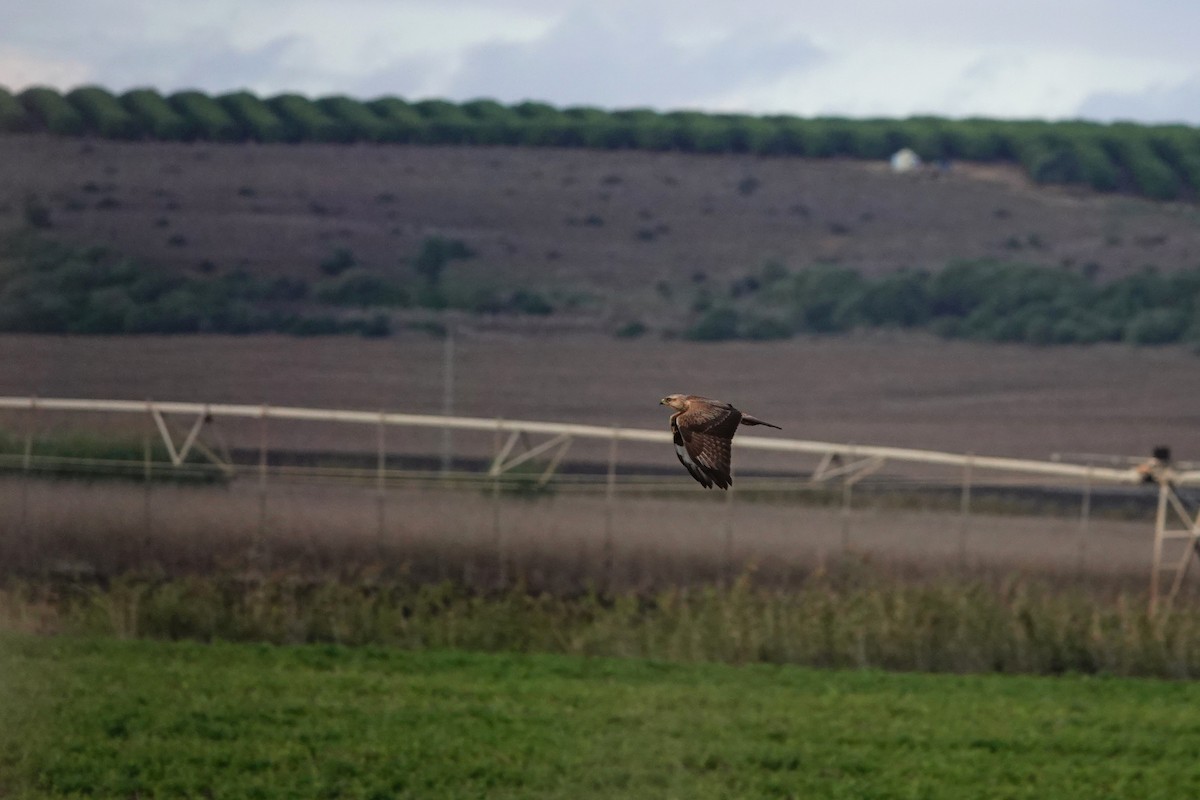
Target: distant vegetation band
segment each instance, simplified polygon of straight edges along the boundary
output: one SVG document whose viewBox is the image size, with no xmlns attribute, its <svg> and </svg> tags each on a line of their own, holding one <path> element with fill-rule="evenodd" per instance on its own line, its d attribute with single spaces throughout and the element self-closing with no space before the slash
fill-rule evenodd
<svg viewBox="0 0 1200 800">
<path fill-rule="evenodd" d="M 1089 275 L 1019 263 L 986 261 L 954 261 L 938 271 L 904 270 L 874 279 L 835 265 L 820 265 L 794 272 L 774 261 L 725 285 L 704 280 L 692 293 L 664 296 L 664 302 L 688 303 L 690 323 L 676 334 L 698 341 L 787 339 L 795 335 L 834 334 L 865 328 L 928 330 L 946 338 L 1052 345 L 1124 341 L 1136 345 L 1188 344 L 1200 353 L 1200 268 L 1163 273 L 1151 268 L 1104 284 Z M 239 334 L 273 331 L 302 335 L 353 333 L 373 337 L 391 334 L 388 311 L 401 308 L 454 309 L 478 315 L 510 313 L 544 316 L 557 310 L 548 298 L 530 289 L 464 284 L 447 266 L 475 255 L 462 241 L 430 236 L 412 262 L 409 276 L 385 277 L 362 271 L 349 251 L 339 250 L 318 265 L 322 277 L 311 283 L 303 277 L 260 278 L 240 270 L 213 277 L 165 273 L 98 247 L 79 249 L 26 234 L 0 242 L 0 332 L 112 334 L 221 332 Z M 636 320 L 615 333 L 622 337 L 638 337 L 649 328 Z M 445 332 L 438 324 L 430 332 Z"/>
<path fill-rule="evenodd" d="M 664 151 L 884 159 L 906 146 L 928 161 L 958 160 L 1019 164 L 1037 183 L 1086 185 L 1101 191 L 1120 191 L 1161 200 L 1196 197 L 1200 192 L 1200 129 L 1184 125 L 1103 124 L 1083 121 L 1056 122 L 922 117 L 891 119 L 804 118 L 786 115 L 713 114 L 690 111 L 659 112 L 648 109 L 605 110 L 588 107 L 561 108 L 529 101 L 509 106 L 483 99 L 457 104 L 442 100 L 406 101 L 392 96 L 365 102 L 339 95 L 314 100 L 294 93 L 262 98 L 243 90 L 212 97 L 197 91 L 182 91 L 166 96 L 150 89 L 137 89 L 118 95 L 91 85 L 62 94 L 51 88 L 33 87 L 16 94 L 0 87 L 0 132 L 48 132 L 66 136 L 89 135 L 128 140 L 300 142 L 371 142 L 543 146 Z"/>
</svg>

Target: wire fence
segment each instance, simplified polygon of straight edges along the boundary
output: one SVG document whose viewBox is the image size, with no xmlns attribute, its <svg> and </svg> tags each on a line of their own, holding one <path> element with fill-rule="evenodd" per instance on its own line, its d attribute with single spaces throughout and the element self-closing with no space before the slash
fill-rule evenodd
<svg viewBox="0 0 1200 800">
<path fill-rule="evenodd" d="M 734 447 L 737 481 L 730 492 L 704 491 L 677 465 L 666 432 L 554 424 L 307 409 L 0 398 L 7 446 L 0 456 L 0 556 L 11 571 L 52 569 L 107 574 L 130 569 L 193 570 L 249 562 L 264 570 L 296 564 L 313 569 L 395 564 L 429 579 L 505 581 L 518 577 L 548 585 L 632 584 L 727 578 L 748 569 L 782 580 L 851 555 L 907 568 L 950 570 L 1025 569 L 1063 575 L 1145 575 L 1151 566 L 1156 494 L 1129 469 L 738 436 Z"/>
</svg>

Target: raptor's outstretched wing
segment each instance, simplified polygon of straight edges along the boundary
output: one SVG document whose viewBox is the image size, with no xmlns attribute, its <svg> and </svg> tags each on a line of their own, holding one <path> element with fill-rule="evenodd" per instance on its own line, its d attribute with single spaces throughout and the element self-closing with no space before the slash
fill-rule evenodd
<svg viewBox="0 0 1200 800">
<path fill-rule="evenodd" d="M 688 410 L 673 417 L 672 423 L 673 437 L 677 456 L 695 479 L 709 489 L 713 484 L 725 490 L 732 484 L 731 467 L 731 447 L 732 439 L 742 418 L 741 412 L 726 403 L 697 398 L 689 398 Z"/>
<path fill-rule="evenodd" d="M 726 490 L 732 485 L 731 466 L 731 443 L 739 425 L 762 425 L 776 428 L 780 427 L 744 413 L 727 403 L 696 395 L 671 394 L 661 399 L 660 403 L 676 410 L 670 421 L 676 455 L 692 477 L 706 488 L 719 487 Z"/>
</svg>

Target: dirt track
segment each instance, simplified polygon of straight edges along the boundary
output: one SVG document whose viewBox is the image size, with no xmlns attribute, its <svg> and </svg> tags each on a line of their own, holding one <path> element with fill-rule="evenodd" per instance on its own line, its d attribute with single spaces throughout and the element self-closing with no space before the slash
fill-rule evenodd
<svg viewBox="0 0 1200 800">
<path fill-rule="evenodd" d="M 643 340 L 631 343 L 593 335 L 522 336 L 473 331 L 457 339 L 454 412 L 460 415 L 662 428 L 666 417 L 656 400 L 677 390 L 722 398 L 784 427 L 783 435 L 796 438 L 1037 458 L 1059 451 L 1144 456 L 1157 444 L 1171 445 L 1178 459 L 1200 458 L 1200 359 L 1181 349 L 1137 349 L 1121 346 L 1050 348 L 946 342 L 924 337 L 869 336 L 767 343 L 702 344 Z M 205 337 L 92 338 L 0 336 L 0 394 L 245 403 L 441 413 L 443 342 L 415 334 L 386 340 Z M 328 448 L 359 436 L 349 447 L 373 448 L 372 433 L 309 429 L 297 433 L 309 448 Z M 41 424 L 71 425 L 69 420 L 44 417 Z M 25 424 L 10 416 L 9 428 Z"/>
</svg>

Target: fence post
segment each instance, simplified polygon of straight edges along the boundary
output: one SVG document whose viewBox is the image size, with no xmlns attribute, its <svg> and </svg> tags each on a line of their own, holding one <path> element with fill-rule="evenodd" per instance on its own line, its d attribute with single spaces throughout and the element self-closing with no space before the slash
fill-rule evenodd
<svg viewBox="0 0 1200 800">
<path fill-rule="evenodd" d="M 454 373 L 455 351 L 455 330 L 453 324 L 447 327 L 444 341 L 443 356 L 443 393 L 442 412 L 447 418 L 454 414 L 454 389 L 455 377 Z M 441 461 L 440 466 L 442 475 L 446 476 L 451 471 L 453 462 L 453 429 L 445 425 L 442 429 L 441 454 Z"/>
<path fill-rule="evenodd" d="M 143 508 L 144 549 L 148 550 L 153 537 L 152 520 L 152 447 L 149 433 L 143 433 L 143 455 L 144 459 L 143 468 L 144 501 Z"/>
<path fill-rule="evenodd" d="M 734 547 L 734 484 L 731 482 L 726 492 L 725 505 L 725 526 L 724 559 L 727 585 L 731 587 L 735 581 L 734 566 L 734 557 L 733 553 Z"/>
<path fill-rule="evenodd" d="M 259 467 L 258 474 L 259 514 L 257 540 L 254 544 L 254 550 L 261 559 L 265 568 L 267 560 L 266 533 L 267 521 L 267 490 L 268 468 L 268 421 L 269 407 L 265 404 L 261 406 L 260 417 Z"/>
<path fill-rule="evenodd" d="M 853 483 L 852 474 L 846 473 L 843 478 L 841 517 L 841 548 L 843 557 L 848 553 L 850 546 L 850 526 L 852 506 L 852 493 Z M 846 460 L 848 464 L 853 462 L 855 449 L 852 444 L 848 450 L 848 456 Z"/>
<path fill-rule="evenodd" d="M 32 456 L 37 420 L 37 395 L 30 397 L 30 411 L 27 418 L 27 425 L 22 462 L 22 471 L 19 532 L 21 540 L 28 546 L 32 545 L 33 536 L 28 526 L 28 506 L 32 467 Z"/>
<path fill-rule="evenodd" d="M 377 435 L 377 478 L 376 482 L 377 496 L 377 517 L 378 527 L 377 531 L 378 543 L 382 547 L 385 538 L 386 524 L 386 474 L 385 412 L 381 410 L 379 416 Z"/>
<path fill-rule="evenodd" d="M 1086 566 L 1087 542 L 1090 520 L 1091 488 L 1091 465 L 1089 464 L 1087 470 L 1081 503 L 1081 514 L 1077 550 L 1077 573 L 1082 576 Z"/>
<path fill-rule="evenodd" d="M 492 483 L 493 527 L 494 548 L 497 561 L 497 579 L 499 584 L 502 588 L 507 582 L 507 567 L 501 520 L 500 488 L 501 472 L 497 470 Z M 502 419 L 497 417 L 494 441 L 494 458 L 499 458 L 502 446 Z"/>
<path fill-rule="evenodd" d="M 606 481 L 603 552 L 602 556 L 603 564 L 602 568 L 606 587 L 612 590 L 614 563 L 614 534 L 613 525 L 615 498 L 616 470 L 618 453 L 619 429 L 615 423 L 610 442 Z"/>
<path fill-rule="evenodd" d="M 1155 528 L 1155 539 L 1153 549 L 1153 560 L 1150 583 L 1148 609 L 1149 615 L 1153 617 L 1157 613 L 1160 585 L 1160 569 L 1163 559 L 1164 539 L 1166 532 L 1167 509 L 1168 503 L 1168 487 L 1165 480 L 1159 480 Z"/>
<path fill-rule="evenodd" d="M 964 464 L 960 504 L 960 516 L 958 557 L 960 567 L 965 567 L 967 562 L 967 549 L 969 533 L 971 491 L 972 485 L 973 453 L 968 453 Z"/>
</svg>

